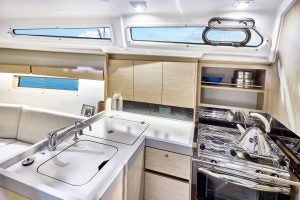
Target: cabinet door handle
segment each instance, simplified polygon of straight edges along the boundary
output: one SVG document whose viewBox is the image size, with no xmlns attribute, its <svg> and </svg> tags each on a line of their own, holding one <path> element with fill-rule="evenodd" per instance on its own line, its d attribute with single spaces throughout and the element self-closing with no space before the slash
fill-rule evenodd
<svg viewBox="0 0 300 200">
<path fill-rule="evenodd" d="M 169 157 L 168 153 L 165 153 L 165 157 Z"/>
</svg>

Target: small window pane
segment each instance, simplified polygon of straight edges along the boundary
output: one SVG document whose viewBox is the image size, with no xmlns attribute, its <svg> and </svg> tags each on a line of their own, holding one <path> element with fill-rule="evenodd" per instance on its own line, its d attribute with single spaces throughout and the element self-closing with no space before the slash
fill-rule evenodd
<svg viewBox="0 0 300 200">
<path fill-rule="evenodd" d="M 23 76 L 19 77 L 18 87 L 35 88 L 50 89 L 63 90 L 78 91 L 78 80 L 72 79 L 55 78 L 39 77 L 32 77 Z"/>
<path fill-rule="evenodd" d="M 107 27 L 104 28 L 50 28 L 30 29 L 14 29 L 13 32 L 16 35 L 39 36 L 50 37 L 59 37 L 74 38 L 95 39 L 111 39 L 110 34 L 110 29 Z"/>
<path fill-rule="evenodd" d="M 206 36 L 209 41 L 218 42 L 242 42 L 246 40 L 247 38 L 247 36 L 245 32 L 241 30 L 222 30 L 212 29 L 207 32 Z"/>
<path fill-rule="evenodd" d="M 205 28 L 206 27 L 132 27 L 131 30 L 131 37 L 133 41 L 147 41 L 158 42 L 179 43 L 189 43 L 202 44 L 204 43 L 202 39 L 202 34 Z"/>
</svg>

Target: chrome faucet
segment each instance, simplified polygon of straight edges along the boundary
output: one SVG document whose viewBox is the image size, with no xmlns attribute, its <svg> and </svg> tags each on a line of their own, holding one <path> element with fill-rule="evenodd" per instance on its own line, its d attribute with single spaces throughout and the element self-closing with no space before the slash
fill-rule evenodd
<svg viewBox="0 0 300 200">
<path fill-rule="evenodd" d="M 64 135 L 59 138 L 57 133 L 62 130 L 66 128 L 64 127 L 57 129 L 48 133 L 48 147 L 49 151 L 53 151 L 56 149 L 57 145 L 61 143 L 66 137 L 68 135 L 69 131 L 67 131 Z M 81 124 L 84 125 L 89 126 L 89 130 L 92 131 L 92 129 L 91 125 L 84 122 L 78 121 L 75 122 L 75 128 L 71 131 L 74 131 L 75 137 L 74 135 L 73 141 L 75 141 L 75 142 L 79 140 L 79 138 L 78 136 L 83 134 L 82 129 L 86 127 L 77 127 Z"/>
<path fill-rule="evenodd" d="M 82 124 L 87 126 L 89 127 L 89 131 L 92 131 L 92 128 L 90 124 L 84 122 L 78 121 L 75 122 L 75 126 L 74 133 L 75 135 L 73 139 L 74 141 L 78 141 L 79 139 L 79 137 L 78 136 L 83 134 L 83 133 L 82 129 L 86 127 L 78 128 L 78 125 Z"/>
<path fill-rule="evenodd" d="M 66 128 L 64 127 L 60 127 L 62 128 L 59 128 L 48 133 L 48 148 L 50 151 L 54 151 L 56 149 L 57 143 L 57 133 L 62 130 Z"/>
</svg>

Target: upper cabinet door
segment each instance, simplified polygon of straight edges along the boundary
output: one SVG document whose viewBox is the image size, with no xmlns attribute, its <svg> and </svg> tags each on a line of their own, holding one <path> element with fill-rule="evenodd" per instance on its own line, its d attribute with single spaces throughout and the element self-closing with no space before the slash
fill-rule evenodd
<svg viewBox="0 0 300 200">
<path fill-rule="evenodd" d="M 107 93 L 108 97 L 112 97 L 114 91 L 120 92 L 124 100 L 133 100 L 133 61 L 131 60 L 111 60 L 109 61 L 108 72 L 108 89 Z"/>
<path fill-rule="evenodd" d="M 163 85 L 162 100 L 162 104 L 181 107 L 194 108 L 195 104 L 195 89 L 196 67 L 196 63 L 174 62 L 163 62 Z"/>
<path fill-rule="evenodd" d="M 134 61 L 134 100 L 136 101 L 150 103 L 161 104 L 162 94 L 162 62 L 152 61 Z"/>
</svg>

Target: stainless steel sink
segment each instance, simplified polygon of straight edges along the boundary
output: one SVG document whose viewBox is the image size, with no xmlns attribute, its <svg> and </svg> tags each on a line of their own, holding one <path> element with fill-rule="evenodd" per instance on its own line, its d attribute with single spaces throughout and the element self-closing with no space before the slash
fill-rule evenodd
<svg viewBox="0 0 300 200">
<path fill-rule="evenodd" d="M 129 120 L 121 119 L 114 117 L 105 117 L 92 124 L 92 127 L 93 131 L 84 130 L 82 134 L 86 135 L 107 140 L 116 142 L 129 145 L 133 145 L 135 142 L 144 131 L 148 128 L 149 124 L 144 122 L 140 122 Z"/>
<path fill-rule="evenodd" d="M 92 141 L 86 140 L 79 140 L 79 141 L 68 147 L 52 157 L 40 165 L 37 169 L 38 173 L 43 175 L 57 180 L 74 186 L 80 186 L 85 184 L 89 182 L 106 164 L 117 152 L 118 150 L 116 147 Z"/>
</svg>

